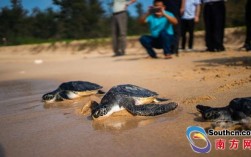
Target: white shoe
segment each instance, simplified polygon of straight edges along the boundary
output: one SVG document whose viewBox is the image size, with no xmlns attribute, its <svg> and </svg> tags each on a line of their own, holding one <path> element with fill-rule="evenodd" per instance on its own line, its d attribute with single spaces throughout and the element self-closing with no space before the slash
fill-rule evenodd
<svg viewBox="0 0 251 157">
<path fill-rule="evenodd" d="M 186 49 L 187 52 L 189 52 L 193 51 L 193 49 Z"/>
<path fill-rule="evenodd" d="M 184 49 L 180 49 L 177 51 L 181 52 L 186 51 Z"/>
</svg>

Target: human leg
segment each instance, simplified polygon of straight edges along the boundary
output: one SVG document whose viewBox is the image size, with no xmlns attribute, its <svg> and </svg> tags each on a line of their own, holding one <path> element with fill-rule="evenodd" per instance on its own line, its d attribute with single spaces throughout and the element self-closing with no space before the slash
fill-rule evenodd
<svg viewBox="0 0 251 157">
<path fill-rule="evenodd" d="M 142 45 L 146 50 L 149 55 L 153 58 L 157 58 L 155 51 L 153 49 L 153 41 L 156 40 L 152 37 L 148 35 L 145 35 L 141 36 L 139 40 Z"/>
<path fill-rule="evenodd" d="M 250 9 L 251 5 L 251 0 L 248 0 L 246 4 L 246 12 L 245 10 L 246 14 L 245 16 L 246 20 L 245 20 L 246 22 L 246 34 L 245 47 L 247 51 L 251 51 L 251 13 Z"/>
<path fill-rule="evenodd" d="M 185 49 L 186 39 L 186 20 L 182 19 L 181 22 L 181 35 L 182 39 L 181 48 L 184 49 Z"/>
<path fill-rule="evenodd" d="M 178 55 L 179 41 L 181 33 L 181 21 L 180 17 L 176 17 L 178 21 L 178 24 L 173 26 L 174 32 L 174 38 L 172 44 L 171 48 L 172 46 L 172 53 L 176 53 L 174 54 Z"/>
<path fill-rule="evenodd" d="M 190 19 L 192 20 L 188 20 L 188 25 L 189 39 L 189 44 L 188 45 L 189 49 L 193 49 L 193 45 L 194 31 L 194 19 Z"/>
<path fill-rule="evenodd" d="M 161 48 L 162 46 L 164 54 L 165 55 L 170 55 L 172 54 L 171 49 L 171 44 L 173 40 L 173 35 L 169 35 L 166 31 L 163 31 L 160 33 L 159 40 L 161 44 L 161 46 L 157 45 L 155 45 L 155 47 L 159 47 Z"/>
<path fill-rule="evenodd" d="M 223 44 L 224 38 L 225 19 L 225 2 L 223 1 L 219 2 L 214 2 L 213 7 L 212 14 L 214 15 L 213 18 L 213 24 L 212 22 L 213 30 L 214 30 L 213 37 L 215 45 L 215 50 L 218 51 L 224 51 L 225 49 Z"/>
<path fill-rule="evenodd" d="M 118 27 L 116 15 L 115 13 L 112 17 L 112 42 L 114 54 L 117 55 L 119 54 L 119 51 L 118 42 L 119 44 L 118 39 L 118 34 L 119 36 L 118 31 Z"/>
<path fill-rule="evenodd" d="M 119 35 L 119 50 L 121 54 L 125 54 L 126 44 L 127 27 L 127 13 L 125 12 L 123 12 L 121 13 L 118 14 L 118 19 Z"/>
<path fill-rule="evenodd" d="M 212 34 L 213 34 L 212 23 L 212 16 L 214 15 L 210 15 L 213 13 L 211 13 L 212 7 L 210 4 L 205 4 L 203 15 L 204 15 L 205 31 L 205 40 L 206 46 L 208 51 L 214 51 L 213 39 Z"/>
</svg>

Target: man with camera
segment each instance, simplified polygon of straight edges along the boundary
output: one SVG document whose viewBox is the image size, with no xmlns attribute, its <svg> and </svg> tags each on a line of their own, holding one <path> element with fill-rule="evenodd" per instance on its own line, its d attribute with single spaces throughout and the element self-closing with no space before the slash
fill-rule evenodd
<svg viewBox="0 0 251 157">
<path fill-rule="evenodd" d="M 173 38 L 173 33 L 174 35 L 173 29 L 173 25 L 176 25 L 178 22 L 174 15 L 171 12 L 165 11 L 165 5 L 164 5 L 162 0 L 156 0 L 154 1 L 154 5 L 153 7 L 149 7 L 148 12 L 141 18 L 141 22 L 143 23 L 147 23 L 149 26 L 149 30 L 150 28 L 151 35 L 144 35 L 140 37 L 140 42 L 147 52 L 151 58 L 157 58 L 156 52 L 155 52 L 153 48 L 162 49 L 163 49 L 164 57 L 166 59 L 170 59 L 172 58 L 171 53 L 172 55 L 171 49 L 171 45 Z"/>
</svg>

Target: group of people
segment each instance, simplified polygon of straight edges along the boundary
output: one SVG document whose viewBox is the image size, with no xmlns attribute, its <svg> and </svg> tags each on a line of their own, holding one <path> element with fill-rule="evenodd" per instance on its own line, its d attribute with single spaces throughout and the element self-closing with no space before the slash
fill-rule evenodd
<svg viewBox="0 0 251 157">
<path fill-rule="evenodd" d="M 153 0 L 153 6 L 149 7 L 147 13 L 141 17 L 140 22 L 149 24 L 150 35 L 144 35 L 140 37 L 139 41 L 146 50 L 150 58 L 158 58 L 154 49 L 163 49 L 163 54 L 166 59 L 171 59 L 173 54 L 178 55 L 179 49 L 179 41 L 181 36 L 181 49 L 186 49 L 186 41 L 187 43 L 186 33 L 189 33 L 188 48 L 187 50 L 193 50 L 194 26 L 199 20 L 201 9 L 201 3 L 205 4 L 203 12 L 205 27 L 205 37 L 206 51 L 213 52 L 217 52 L 226 51 L 223 43 L 226 13 L 225 2 L 227 0 Z M 125 55 L 127 26 L 127 15 L 126 11 L 128 6 L 136 2 L 138 0 L 113 0 L 113 9 L 112 32 L 113 46 L 114 56 L 120 56 Z M 245 43 L 243 47 L 248 51 L 251 51 L 251 14 L 249 8 L 251 8 L 251 0 L 247 0 L 246 7 L 246 26 L 247 30 Z"/>
</svg>

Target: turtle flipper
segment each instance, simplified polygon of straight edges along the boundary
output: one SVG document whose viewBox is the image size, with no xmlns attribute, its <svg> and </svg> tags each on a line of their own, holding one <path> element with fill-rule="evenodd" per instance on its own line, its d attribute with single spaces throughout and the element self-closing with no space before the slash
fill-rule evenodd
<svg viewBox="0 0 251 157">
<path fill-rule="evenodd" d="M 105 94 L 106 92 L 102 90 L 98 90 L 97 93 L 98 94 Z"/>
<path fill-rule="evenodd" d="M 131 99 L 130 100 L 124 101 L 123 100 L 123 104 L 121 104 L 127 111 L 134 115 L 143 116 L 154 116 L 166 113 L 170 111 L 175 109 L 178 105 L 177 103 L 173 102 L 172 102 L 165 104 L 151 104 L 139 105 L 135 105 L 135 101 Z"/>
<path fill-rule="evenodd" d="M 81 111 L 79 111 L 83 114 L 85 114 L 89 111 L 91 111 L 95 109 L 99 104 L 97 102 L 93 101 L 88 101 L 87 103 L 83 105 Z"/>
<path fill-rule="evenodd" d="M 63 101 L 65 99 L 70 99 L 68 96 L 67 91 L 62 91 L 58 93 L 56 97 L 56 101 Z"/>
<path fill-rule="evenodd" d="M 155 103 L 159 102 L 168 101 L 170 99 L 162 98 L 155 98 L 154 102 L 157 102 Z"/>
</svg>

